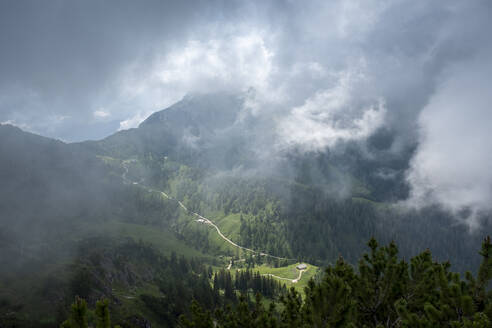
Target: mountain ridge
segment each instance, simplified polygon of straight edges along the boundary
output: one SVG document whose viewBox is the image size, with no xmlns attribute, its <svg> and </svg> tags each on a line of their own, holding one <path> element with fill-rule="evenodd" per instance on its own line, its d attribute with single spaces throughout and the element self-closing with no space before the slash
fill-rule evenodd
<svg viewBox="0 0 492 328">
<path fill-rule="evenodd" d="M 404 257 L 414 256 L 424 244 L 441 260 L 451 259 L 459 270 L 478 267 L 479 257 L 476 253 L 481 235 L 490 230 L 489 220 L 477 231 L 469 232 L 464 225 L 457 225 L 453 215 L 438 206 L 403 212 L 391 205 L 406 195 L 402 178 L 411 150 L 401 158 L 385 153 L 391 138 L 391 131 L 382 133 L 373 141 L 383 156 L 373 159 L 364 158 L 361 148 L 371 145 L 348 144 L 342 149 L 320 153 L 286 152 L 279 162 L 265 163 L 255 150 L 259 138 L 245 125 L 238 119 L 243 109 L 241 96 L 233 95 L 217 100 L 217 95 L 189 97 L 175 105 L 153 114 L 137 128 L 118 132 L 102 140 L 77 143 L 66 143 L 25 132 L 16 127 L 0 125 L 0 180 L 0 236 L 8 236 L 0 246 L 0 285 L 29 278 L 32 282 L 32 291 L 14 284 L 7 289 L 10 295 L 17 293 L 33 300 L 31 306 L 42 300 L 36 289 L 57 275 L 61 277 L 54 288 L 66 299 L 72 296 L 71 279 L 86 281 L 92 298 L 103 295 L 117 299 L 130 295 L 128 290 L 120 291 L 120 296 L 112 294 L 108 279 L 100 286 L 90 283 L 97 280 L 98 266 L 76 252 L 82 244 L 94 237 L 107 239 L 117 248 L 129 240 L 160 246 L 159 251 L 175 251 L 188 257 L 199 256 L 214 267 L 231 268 L 233 261 L 238 269 L 251 265 L 284 266 L 282 260 L 248 256 L 227 245 L 210 226 L 197 221 L 194 212 L 211 219 L 229 240 L 243 247 L 323 266 L 333 262 L 340 255 L 353 264 L 366 247 L 365 242 L 373 236 L 384 243 L 396 240 Z M 210 110 L 219 113 L 226 111 L 230 115 L 220 122 L 206 116 Z M 159 282 L 143 279 L 148 288 L 145 293 L 154 292 Z M 116 253 L 110 248 L 104 261 L 117 264 Z M 392 169 L 389 175 L 378 179 L 371 178 L 378 170 Z M 89 269 L 65 265 L 72 262 L 89 264 Z M 47 277 L 34 280 L 31 267 Z M 265 164 L 271 165 L 271 170 L 262 170 Z M 171 199 L 167 199 L 158 191 L 164 191 Z M 200 99 L 209 99 L 202 107 Z M 144 267 L 133 272 L 146 272 Z M 157 299 L 144 297 L 148 301 Z"/>
</svg>

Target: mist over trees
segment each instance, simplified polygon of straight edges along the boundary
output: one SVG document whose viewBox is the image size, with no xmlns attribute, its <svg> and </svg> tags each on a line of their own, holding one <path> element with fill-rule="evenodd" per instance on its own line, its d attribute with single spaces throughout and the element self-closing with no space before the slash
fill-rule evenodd
<svg viewBox="0 0 492 328">
<path fill-rule="evenodd" d="M 463 279 L 458 273 L 450 271 L 450 262 L 439 263 L 433 260 L 431 252 L 427 250 L 412 258 L 407 262 L 398 258 L 398 248 L 393 242 L 386 246 L 381 246 L 372 238 L 368 244 L 370 251 L 362 255 L 356 269 L 341 257 L 335 263 L 327 268 L 323 277 L 319 282 L 311 280 L 305 290 L 304 300 L 293 287 L 281 300 L 282 308 L 276 311 L 274 306 L 266 307 L 258 296 L 256 302 L 248 306 L 245 300 L 232 310 L 211 313 L 194 304 L 190 318 L 182 318 L 183 327 L 384 327 L 490 327 L 492 314 L 491 293 L 488 287 L 492 278 L 492 265 L 490 257 L 492 246 L 489 237 L 483 241 L 481 250 L 482 262 L 478 273 L 475 277 L 468 271 Z"/>
<path fill-rule="evenodd" d="M 464 279 L 457 273 L 450 271 L 450 263 L 433 261 L 431 252 L 427 250 L 412 258 L 407 262 L 398 258 L 398 249 L 395 243 L 380 247 L 375 239 L 371 239 L 368 244 L 370 250 L 359 259 L 357 269 L 340 257 L 334 265 L 329 265 L 320 281 L 311 280 L 306 288 L 304 298 L 293 288 L 281 295 L 279 308 L 273 303 L 266 307 L 260 293 L 256 294 L 254 302 L 250 302 L 243 289 L 238 304 L 233 294 L 233 283 L 229 272 L 223 271 L 214 277 L 213 288 L 215 297 L 224 301 L 234 301 L 221 308 L 217 303 L 210 300 L 204 306 L 200 298 L 195 299 L 186 315 L 181 315 L 178 326 L 183 327 L 382 327 L 386 326 L 407 327 L 489 327 L 491 323 L 492 311 L 492 296 L 488 286 L 492 278 L 492 265 L 490 255 L 492 245 L 489 237 L 483 241 L 481 250 L 482 262 L 477 276 L 466 272 Z M 61 327 L 87 327 L 86 302 L 76 298 L 70 317 Z M 96 321 L 110 322 L 107 301 L 99 301 L 96 305 Z M 165 303 L 158 303 L 152 307 L 163 318 L 167 318 Z M 236 285 L 241 285 L 244 278 L 247 272 L 237 278 Z M 226 289 L 223 296 L 216 292 L 222 288 Z M 178 322 L 168 321 L 168 326 L 173 326 Z M 144 301 L 151 301 L 144 295 Z M 259 284 L 262 278 L 256 277 Z"/>
<path fill-rule="evenodd" d="M 490 137 L 492 56 L 492 2 L 487 0 L 442 2 L 367 0 L 251 1 L 128 0 L 108 1 L 0 1 L 0 328 L 105 327 L 135 328 L 194 327 L 491 327 L 490 238 L 492 227 L 492 141 Z"/>
<path fill-rule="evenodd" d="M 245 247 L 276 256 L 304 261 L 320 266 L 333 265 L 341 254 L 347 263 L 355 264 L 369 238 L 375 237 L 384 243 L 398 242 L 403 257 L 408 258 L 420 253 L 424 244 L 439 261 L 450 260 L 456 272 L 478 271 L 480 258 L 476 251 L 480 240 L 490 229 L 489 214 L 484 213 L 473 231 L 451 212 L 437 204 L 417 209 L 410 209 L 397 205 L 408 197 L 409 189 L 404 173 L 414 150 L 412 146 L 396 155 L 387 150 L 395 135 L 390 131 L 380 131 L 366 142 L 347 142 L 323 153 L 281 150 L 265 155 L 259 145 L 262 120 L 237 120 L 245 101 L 244 94 L 191 95 L 168 109 L 154 114 L 138 128 L 119 132 L 103 140 L 69 144 L 37 136 L 8 125 L 0 127 L 2 152 L 12 155 L 2 158 L 0 171 L 4 182 L 0 188 L 2 209 L 1 244 L 4 311 L 27 312 L 37 319 L 50 312 L 49 325 L 62 319 L 67 303 L 76 295 L 86 298 L 92 307 L 102 295 L 117 303 L 137 299 L 144 303 L 139 319 L 160 315 L 160 322 L 175 323 L 178 316 L 187 312 L 191 299 L 200 299 L 202 304 L 224 305 L 222 295 L 233 304 L 237 303 L 237 295 L 245 292 L 260 293 L 273 299 L 285 293 L 278 282 L 249 271 L 233 274 L 215 269 L 217 276 L 198 267 L 186 272 L 190 257 L 198 258 L 200 263 L 215 266 L 226 261 L 221 256 L 237 258 L 239 254 L 218 244 L 214 231 L 199 225 L 191 212 L 218 219 L 234 241 Z M 262 265 L 283 266 L 285 260 L 246 258 L 246 266 Z M 129 255 L 126 243 L 137 250 L 142 240 L 160 245 L 158 253 L 142 246 L 139 256 Z M 161 251 L 169 255 L 173 250 L 185 255 L 182 263 L 159 258 Z M 114 293 L 115 280 L 126 290 L 139 290 L 137 296 Z M 40 303 L 47 299 L 59 310 L 56 315 Z M 39 278 L 33 279 L 34 271 L 43 272 Z M 378 155 L 372 158 L 365 155 L 366 150 Z M 110 274 L 103 279 L 98 278 L 101 272 Z M 183 269 L 178 272 L 171 271 L 176 265 Z M 20 279 L 28 279 L 29 283 L 23 284 Z M 212 288 L 215 279 L 218 287 Z"/>
</svg>

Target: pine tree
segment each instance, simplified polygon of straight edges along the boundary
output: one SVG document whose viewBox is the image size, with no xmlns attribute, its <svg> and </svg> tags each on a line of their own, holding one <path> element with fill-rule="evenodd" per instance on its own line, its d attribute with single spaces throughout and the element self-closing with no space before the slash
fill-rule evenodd
<svg viewBox="0 0 492 328">
<path fill-rule="evenodd" d="M 184 316 L 182 315 L 179 320 L 179 325 L 184 328 L 213 328 L 214 326 L 210 313 L 210 312 L 203 310 L 197 302 L 193 299 L 191 306 L 191 320 L 189 320 Z"/>
<path fill-rule="evenodd" d="M 96 306 L 96 328 L 111 328 L 110 316 L 109 311 L 109 302 L 106 298 L 101 300 L 97 301 Z"/>
<path fill-rule="evenodd" d="M 83 299 L 82 299 L 77 296 L 74 303 L 71 306 L 71 311 L 69 319 L 62 323 L 61 328 L 88 328 L 87 315 L 87 302 Z"/>
<path fill-rule="evenodd" d="M 355 275 L 351 266 L 346 263 L 341 257 L 333 268 L 328 268 L 321 283 L 317 284 L 312 280 L 310 280 L 305 290 L 306 294 L 306 301 L 303 307 L 305 320 L 311 327 L 350 327 L 354 326 L 356 304 L 354 295 L 354 291 L 351 286 L 355 280 Z"/>
</svg>

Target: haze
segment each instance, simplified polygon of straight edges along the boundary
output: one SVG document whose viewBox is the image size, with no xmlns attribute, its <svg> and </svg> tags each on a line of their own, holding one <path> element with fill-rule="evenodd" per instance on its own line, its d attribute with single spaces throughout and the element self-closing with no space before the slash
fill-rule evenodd
<svg viewBox="0 0 492 328">
<path fill-rule="evenodd" d="M 274 152 L 294 148 L 302 152 L 322 152 L 348 142 L 364 141 L 382 128 L 392 132 L 395 136 L 389 151 L 396 154 L 409 147 L 415 147 L 406 176 L 412 190 L 406 204 L 420 206 L 435 201 L 455 211 L 469 208 L 472 214 L 491 210 L 492 187 L 490 123 L 492 119 L 490 87 L 492 60 L 492 3 L 485 1 L 251 1 L 144 1 L 1 1 L 0 6 L 0 123 L 15 125 L 25 130 L 70 142 L 103 138 L 119 130 L 135 127 L 155 111 L 168 107 L 188 94 L 225 91 L 250 94 L 246 105 L 253 115 L 271 123 L 264 135 L 274 139 Z"/>
</svg>

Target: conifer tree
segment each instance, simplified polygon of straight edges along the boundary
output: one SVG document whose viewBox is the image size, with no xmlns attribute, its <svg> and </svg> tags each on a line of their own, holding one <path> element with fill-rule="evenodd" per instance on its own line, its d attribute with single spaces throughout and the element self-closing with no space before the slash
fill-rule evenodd
<svg viewBox="0 0 492 328">
<path fill-rule="evenodd" d="M 106 298 L 101 300 L 97 301 L 96 306 L 96 328 L 111 328 L 110 316 L 109 311 L 109 302 Z"/>
<path fill-rule="evenodd" d="M 71 311 L 69 319 L 62 323 L 61 328 L 88 328 L 87 315 L 87 302 L 83 299 L 82 299 L 77 296 L 74 303 L 71 306 Z"/>
</svg>

